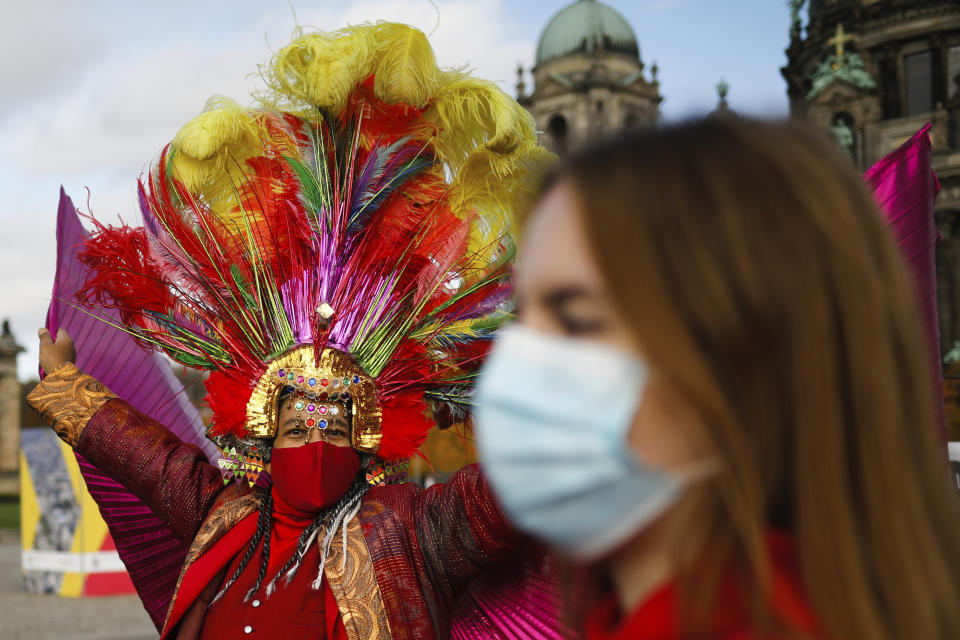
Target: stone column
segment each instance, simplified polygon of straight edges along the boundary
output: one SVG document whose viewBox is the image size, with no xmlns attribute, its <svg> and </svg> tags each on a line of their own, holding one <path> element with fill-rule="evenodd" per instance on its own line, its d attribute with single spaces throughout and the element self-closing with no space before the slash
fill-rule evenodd
<svg viewBox="0 0 960 640">
<path fill-rule="evenodd" d="M 21 386 L 17 377 L 16 357 L 23 349 L 15 340 L 10 330 L 9 321 L 4 320 L 0 337 L 0 494 L 18 493 L 18 476 L 21 418 Z"/>
</svg>

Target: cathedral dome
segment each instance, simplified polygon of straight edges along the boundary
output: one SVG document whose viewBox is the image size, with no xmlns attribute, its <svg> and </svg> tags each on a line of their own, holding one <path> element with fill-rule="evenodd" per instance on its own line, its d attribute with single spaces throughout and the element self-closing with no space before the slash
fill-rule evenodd
<svg viewBox="0 0 960 640">
<path fill-rule="evenodd" d="M 618 12 L 604 3 L 593 0 L 579 0 L 558 12 L 548 23 L 541 35 L 537 46 L 536 61 L 537 65 L 552 59 L 578 53 L 611 52 L 625 54 L 639 59 L 639 46 L 635 33 L 624 17 Z"/>
</svg>

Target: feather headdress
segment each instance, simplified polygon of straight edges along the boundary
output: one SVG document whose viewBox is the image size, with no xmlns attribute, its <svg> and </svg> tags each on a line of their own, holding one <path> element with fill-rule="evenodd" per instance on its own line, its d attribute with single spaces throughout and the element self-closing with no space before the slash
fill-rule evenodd
<svg viewBox="0 0 960 640">
<path fill-rule="evenodd" d="M 494 85 L 457 71 L 439 69 L 425 35 L 406 24 L 380 23 L 298 37 L 261 70 L 267 86 L 258 108 L 246 109 L 224 99 L 215 100 L 180 131 L 139 186 L 143 226 L 99 227 L 82 252 L 91 274 L 81 299 L 118 309 L 124 328 L 141 342 L 188 366 L 212 370 L 206 386 L 213 415 L 210 436 L 274 437 L 277 396 L 284 387 L 352 402 L 354 447 L 384 460 L 407 458 L 417 452 L 436 417 L 448 422 L 462 419 L 474 373 L 493 332 L 506 315 L 502 303 L 510 294 L 511 213 L 527 199 L 530 164 L 548 156 L 536 143 L 532 117 Z"/>
</svg>

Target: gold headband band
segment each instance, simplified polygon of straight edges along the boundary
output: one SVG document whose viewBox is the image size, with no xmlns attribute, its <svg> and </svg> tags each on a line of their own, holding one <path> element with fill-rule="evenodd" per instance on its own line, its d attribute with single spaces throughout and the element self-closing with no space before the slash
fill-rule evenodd
<svg viewBox="0 0 960 640">
<path fill-rule="evenodd" d="M 349 355 L 336 349 L 328 348 L 323 351 L 318 364 L 314 366 L 314 351 L 312 346 L 302 346 L 289 351 L 271 362 L 252 392 L 247 405 L 247 436 L 261 438 L 274 438 L 277 432 L 278 396 L 285 387 L 290 386 L 303 391 L 306 396 L 318 403 L 350 399 L 353 407 L 352 445 L 354 449 L 362 453 L 377 454 L 381 439 L 381 411 L 374 382 Z"/>
</svg>

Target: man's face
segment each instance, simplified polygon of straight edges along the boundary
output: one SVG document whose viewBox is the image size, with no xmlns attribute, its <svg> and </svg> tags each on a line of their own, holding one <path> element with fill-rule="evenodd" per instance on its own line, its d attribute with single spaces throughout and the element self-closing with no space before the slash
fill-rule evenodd
<svg viewBox="0 0 960 640">
<path fill-rule="evenodd" d="M 307 402 L 301 398 L 292 395 L 280 402 L 278 417 L 278 428 L 273 447 L 278 448 L 298 447 L 310 443 L 322 441 L 341 447 L 351 447 L 350 423 L 346 406 L 341 402 Z M 315 409 L 312 413 L 308 411 L 307 407 L 313 405 Z"/>
</svg>

